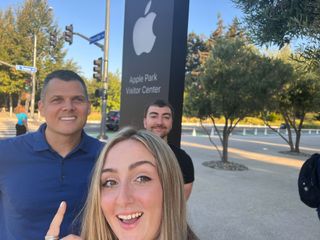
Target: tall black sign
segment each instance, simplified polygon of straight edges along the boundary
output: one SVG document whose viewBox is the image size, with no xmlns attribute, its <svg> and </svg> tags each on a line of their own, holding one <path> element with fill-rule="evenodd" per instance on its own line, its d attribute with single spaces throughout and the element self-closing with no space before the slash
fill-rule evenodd
<svg viewBox="0 0 320 240">
<path fill-rule="evenodd" d="M 181 137 L 181 122 L 182 114 L 186 50 L 189 0 L 126 0 L 125 9 L 124 35 L 123 58 L 121 101 L 121 118 L 120 125 L 121 127 L 129 125 L 134 126 L 139 128 L 143 128 L 143 114 L 145 106 L 157 99 L 163 99 L 171 103 L 175 110 L 175 116 L 172 130 L 169 136 L 169 141 L 179 146 Z"/>
</svg>

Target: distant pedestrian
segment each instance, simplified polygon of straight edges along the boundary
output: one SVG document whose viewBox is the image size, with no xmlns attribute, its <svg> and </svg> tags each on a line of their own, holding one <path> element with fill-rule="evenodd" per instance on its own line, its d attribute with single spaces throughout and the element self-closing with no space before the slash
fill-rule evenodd
<svg viewBox="0 0 320 240">
<path fill-rule="evenodd" d="M 15 126 L 16 130 L 16 136 L 24 134 L 28 131 L 28 117 L 25 108 L 21 105 L 19 104 L 15 109 L 15 113 L 18 121 L 17 122 Z"/>
</svg>

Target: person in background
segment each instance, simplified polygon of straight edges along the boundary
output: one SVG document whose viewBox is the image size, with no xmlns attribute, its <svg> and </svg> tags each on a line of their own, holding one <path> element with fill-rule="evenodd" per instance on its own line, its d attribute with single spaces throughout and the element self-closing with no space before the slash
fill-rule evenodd
<svg viewBox="0 0 320 240">
<path fill-rule="evenodd" d="M 148 105 L 145 110 L 144 115 L 144 119 L 143 121 L 145 129 L 149 130 L 159 136 L 167 142 L 167 137 L 172 128 L 174 112 L 173 107 L 168 103 L 163 100 L 156 100 L 156 101 Z M 171 149 L 174 153 L 181 169 L 183 175 L 184 181 L 184 187 L 186 199 L 188 199 L 191 193 L 194 180 L 194 168 L 191 157 L 182 149 L 172 144 L 168 143 Z"/>
<path fill-rule="evenodd" d="M 28 131 L 28 117 L 25 108 L 21 105 L 19 104 L 15 109 L 15 113 L 18 121 L 17 122 L 15 126 L 16 130 L 16 136 L 24 134 Z"/>
<path fill-rule="evenodd" d="M 65 70 L 58 70 L 51 73 L 45 78 L 38 104 L 39 109 L 46 122 L 40 126 L 37 131 L 14 138 L 0 140 L 0 150 L 1 154 L 0 165 L 0 240 L 38 240 L 43 238 L 58 207 L 62 200 L 67 202 L 69 209 L 66 213 L 64 221 L 61 226 L 61 234 L 66 235 L 72 233 L 78 233 L 79 227 L 71 224 L 82 208 L 86 199 L 90 173 L 102 147 L 102 143 L 96 139 L 89 136 L 83 130 L 90 112 L 90 104 L 85 83 L 81 77 L 73 71 Z"/>
<path fill-rule="evenodd" d="M 179 166 L 169 146 L 159 137 L 149 131 L 143 130 L 138 131 L 131 128 L 125 128 L 119 132 L 117 136 L 110 140 L 101 152 L 94 169 L 88 196 L 83 214 L 81 237 L 73 235 L 66 236 L 61 240 L 73 240 L 77 239 L 90 240 L 123 240 L 127 239 L 146 240 L 156 239 L 161 240 L 194 240 L 198 239 L 188 226 L 186 218 L 186 202 L 183 189 L 183 180 Z M 50 240 L 60 239 L 60 225 L 63 220 L 67 205 L 63 201 L 50 226 L 45 239 Z"/>
</svg>

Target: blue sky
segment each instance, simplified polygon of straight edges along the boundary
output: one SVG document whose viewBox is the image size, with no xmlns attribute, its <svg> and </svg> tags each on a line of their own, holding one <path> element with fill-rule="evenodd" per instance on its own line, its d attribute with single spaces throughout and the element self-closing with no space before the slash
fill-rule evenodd
<svg viewBox="0 0 320 240">
<path fill-rule="evenodd" d="M 104 30 L 105 24 L 106 0 L 100 0 L 80 1 L 78 0 L 48 0 L 49 5 L 53 8 L 54 17 L 60 28 L 64 30 L 64 27 L 72 23 L 74 27 L 74 31 L 82 34 L 88 37 L 92 36 Z M 207 36 L 215 29 L 218 12 L 220 13 L 225 23 L 229 25 L 235 16 L 241 18 L 241 11 L 235 8 L 231 0 L 189 0 L 189 23 L 188 32 L 192 31 L 198 34 L 203 34 Z M 122 61 L 122 55 L 124 11 L 125 0 L 110 0 L 110 27 L 109 50 L 109 72 L 121 71 Z M 75 60 L 81 68 L 84 75 L 89 78 L 92 76 L 93 60 L 103 56 L 103 52 L 99 48 L 94 45 L 90 45 L 87 41 L 77 36 L 74 36 L 73 44 L 69 46 L 66 42 L 65 47 L 68 51 L 67 57 Z M 0 0 L 0 9 L 5 9 L 11 6 L 15 6 L 23 3 L 23 0 Z"/>
</svg>

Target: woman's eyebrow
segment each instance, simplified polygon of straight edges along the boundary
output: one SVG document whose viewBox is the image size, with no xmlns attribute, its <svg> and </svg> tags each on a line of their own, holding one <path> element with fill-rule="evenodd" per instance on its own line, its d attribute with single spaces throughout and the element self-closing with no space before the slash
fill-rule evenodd
<svg viewBox="0 0 320 240">
<path fill-rule="evenodd" d="M 140 161 L 133 163 L 130 165 L 129 165 L 128 169 L 131 170 L 137 167 L 142 165 L 147 164 L 151 165 L 151 166 L 156 168 L 156 167 L 151 161 L 147 160 L 144 160 Z M 112 168 L 104 168 L 103 170 L 102 168 L 101 174 L 102 174 L 106 172 L 116 173 L 117 171 L 116 169 Z"/>
<path fill-rule="evenodd" d="M 147 160 L 143 160 L 141 161 L 140 161 L 133 163 L 129 166 L 129 170 L 131 170 L 139 166 L 146 164 L 148 164 L 154 167 L 156 167 L 151 161 Z"/>
<path fill-rule="evenodd" d="M 117 172 L 117 170 L 112 168 L 104 168 L 103 170 L 102 168 L 101 174 L 107 172 L 112 172 L 113 173 Z"/>
</svg>

